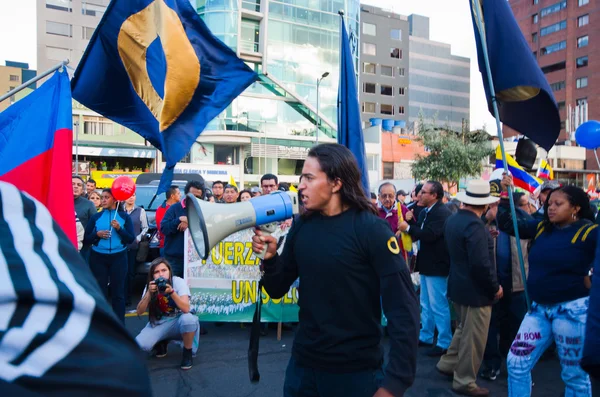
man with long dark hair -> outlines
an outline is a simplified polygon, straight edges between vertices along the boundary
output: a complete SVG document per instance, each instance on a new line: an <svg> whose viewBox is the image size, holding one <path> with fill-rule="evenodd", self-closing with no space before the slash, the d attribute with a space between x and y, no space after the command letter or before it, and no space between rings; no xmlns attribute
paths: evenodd
<svg viewBox="0 0 600 397"><path fill-rule="evenodd" d="M253 252L261 252L266 244L267 250L263 264L265 289L273 299L286 294L291 284L299 277L301 286L299 324L286 374L284 397L342 395L347 397L400 396L412 385L415 375L419 317L418 303L407 267L401 255L396 238L385 221L378 218L360 183L360 172L353 154L346 147L336 144L323 144L312 147L304 164L299 186L300 196L306 212L294 222L281 256L276 253L276 239L257 230L253 240ZM391 345L388 364L384 375L381 318L382 305L387 319Z"/></svg>

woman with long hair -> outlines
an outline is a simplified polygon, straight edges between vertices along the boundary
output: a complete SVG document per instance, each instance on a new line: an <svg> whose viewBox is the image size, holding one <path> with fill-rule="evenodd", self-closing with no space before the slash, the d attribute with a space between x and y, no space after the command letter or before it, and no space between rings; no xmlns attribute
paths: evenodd
<svg viewBox="0 0 600 397"><path fill-rule="evenodd" d="M103 292L107 296L107 286L110 278L110 291L113 309L118 318L124 322L125 314L125 281L127 273L127 245L135 239L131 219L127 213L117 210L117 203L112 194L111 189L104 189L102 193L102 211L94 215L88 222L85 233L84 244L92 244L89 263L90 268Z"/></svg>
<svg viewBox="0 0 600 397"><path fill-rule="evenodd" d="M154 348L157 358L166 357L168 341L174 340L183 342L183 350L181 368L185 370L190 369L193 364L193 357L198 349L199 337L199 321L197 317L190 313L190 292L186 283L183 279L173 275L169 262L164 258L159 257L152 262L148 273L147 284L137 308L138 315L143 314L147 309L149 313L149 322L136 338L138 345L145 351L149 352Z"/></svg>
<svg viewBox="0 0 600 397"><path fill-rule="evenodd" d="M240 191L237 201L240 202L247 201L251 199L252 198L252 194L249 189L245 189Z"/></svg>
<svg viewBox="0 0 600 397"><path fill-rule="evenodd" d="M546 349L555 341L562 369L562 378L566 385L565 396L592 396L590 379L580 366L582 356L589 299L590 280L588 275L595 257L598 229L594 222L588 196L580 187L564 186L550 192L544 204L544 216L543 221L519 219L517 223L521 239L532 239L528 257L529 269L527 280L528 291L531 298L531 311L526 314L508 354L507 360L509 396L519 397L531 395L532 380L531 371ZM505 198L499 206L498 227L509 234L514 234L508 202ZM512 183L512 177L506 175L501 182L504 192Z"/></svg>

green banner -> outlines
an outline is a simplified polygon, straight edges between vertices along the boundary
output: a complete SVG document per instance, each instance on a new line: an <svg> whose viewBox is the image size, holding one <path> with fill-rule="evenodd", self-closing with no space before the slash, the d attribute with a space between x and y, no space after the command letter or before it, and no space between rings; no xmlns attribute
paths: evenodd
<svg viewBox="0 0 600 397"><path fill-rule="evenodd" d="M185 270L185 278L190 288L191 296L191 305L201 321L216 322L251 322L253 317L258 293L257 287L260 276L259 259L252 254L251 239L254 234L253 229L247 229L228 236L214 247L207 260L202 260L197 253L192 240L188 231L186 231ZM298 280L296 280L286 295L279 299L271 299L263 289L261 296L263 302L262 317L262 322L298 322ZM277 240L284 239L279 248L280 253L282 249L289 229L283 224L273 235Z"/></svg>

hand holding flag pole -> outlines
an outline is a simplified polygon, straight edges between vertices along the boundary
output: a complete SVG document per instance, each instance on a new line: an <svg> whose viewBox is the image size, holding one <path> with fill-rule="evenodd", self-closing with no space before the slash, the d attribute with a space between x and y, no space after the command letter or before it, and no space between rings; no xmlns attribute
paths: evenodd
<svg viewBox="0 0 600 397"><path fill-rule="evenodd" d="M498 106L495 89L493 82L488 52L485 29L483 26L482 9L479 0L470 0L474 6L472 9L474 13L477 29L481 37L481 43L485 64L491 99L493 105L493 109L496 122L497 131L504 169L508 170L507 158L504 146L502 130ZM520 241L516 213L516 208L514 203L512 186L509 186L508 189L511 215L515 234L516 241ZM521 272L524 280L526 278L526 274L523 257L522 249L520 244L516 244L518 253ZM531 302L528 292L527 283L524 283L524 290L528 311L531 311Z"/></svg>

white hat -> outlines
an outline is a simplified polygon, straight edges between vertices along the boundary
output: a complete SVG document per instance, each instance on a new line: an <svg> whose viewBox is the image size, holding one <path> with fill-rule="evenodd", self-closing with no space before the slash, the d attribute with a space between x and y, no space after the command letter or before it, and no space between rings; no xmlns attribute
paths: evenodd
<svg viewBox="0 0 600 397"><path fill-rule="evenodd" d="M499 197L494 197L490 195L490 187L489 182L481 179L471 180L468 182L466 191L462 191L456 194L456 199L466 204L473 205L485 205L493 203L499 201Z"/></svg>

